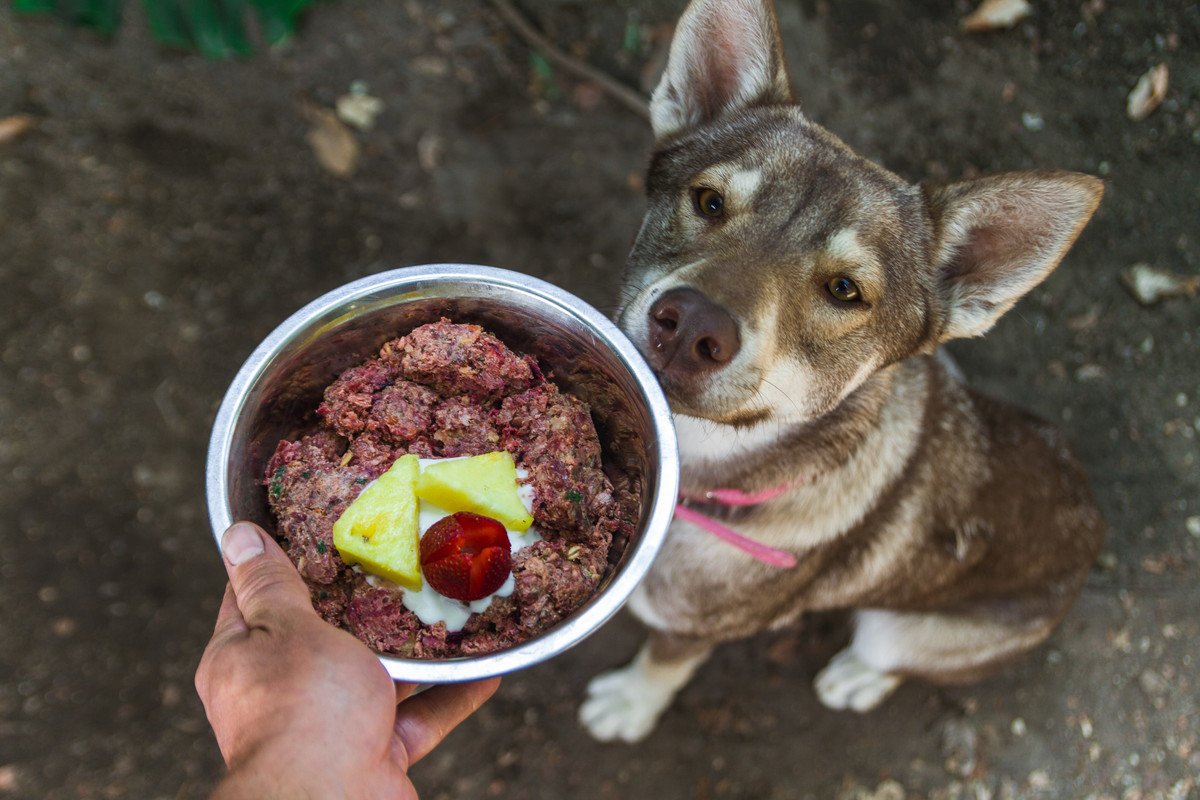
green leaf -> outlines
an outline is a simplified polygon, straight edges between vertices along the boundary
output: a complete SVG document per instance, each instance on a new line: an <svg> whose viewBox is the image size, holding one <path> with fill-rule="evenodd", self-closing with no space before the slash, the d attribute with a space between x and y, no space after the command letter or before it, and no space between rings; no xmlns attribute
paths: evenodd
<svg viewBox="0 0 1200 800"><path fill-rule="evenodd" d="M180 8L174 3L157 0L143 0L143 5L153 36L160 42L169 46L185 49L192 47L192 40L186 20Z"/></svg>
<svg viewBox="0 0 1200 800"><path fill-rule="evenodd" d="M162 44L182 49L197 49L207 57L218 58L250 54L253 48L246 26L246 17L252 7L259 20L263 38L271 45L280 44L294 35L298 17L317 0L142 0L141 4L154 38ZM12 0L13 9L20 13L52 13L69 23L89 27L107 35L113 34L120 25L123 0Z"/></svg>
<svg viewBox="0 0 1200 800"><path fill-rule="evenodd" d="M20 13L52 13L69 23L90 27L106 35L111 35L118 28L121 21L121 12L122 0L13 0L13 8Z"/></svg>
<svg viewBox="0 0 1200 800"><path fill-rule="evenodd" d="M315 0L249 0L258 13L265 40L272 45L278 45L290 38L295 33L295 22L298 15L312 4Z"/></svg>

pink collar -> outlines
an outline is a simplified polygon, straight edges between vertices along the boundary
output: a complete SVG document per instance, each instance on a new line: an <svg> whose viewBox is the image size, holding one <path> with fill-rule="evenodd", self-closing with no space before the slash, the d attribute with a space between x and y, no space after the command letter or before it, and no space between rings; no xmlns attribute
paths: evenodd
<svg viewBox="0 0 1200 800"><path fill-rule="evenodd" d="M794 568L798 562L794 555L785 551L770 547L743 535L707 516L681 503L677 505L675 516L699 527L741 550L762 563L781 568ZM790 489L793 484L783 484L755 493L746 493L736 489L716 489L705 492L702 497L690 498L732 507L743 507L757 505L775 499ZM683 495L682 500L690 499Z"/></svg>

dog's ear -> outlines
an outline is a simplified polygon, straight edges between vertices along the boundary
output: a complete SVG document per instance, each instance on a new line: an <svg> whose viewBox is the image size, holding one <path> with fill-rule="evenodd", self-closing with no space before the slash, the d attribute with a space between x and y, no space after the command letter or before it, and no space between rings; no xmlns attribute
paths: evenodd
<svg viewBox="0 0 1200 800"><path fill-rule="evenodd" d="M983 335L1021 297L1041 282L1059 263L1097 207L1103 193L1102 181L1079 173L1057 171L1003 173L975 180L924 188L934 225L933 254L947 318L942 340Z"/></svg>
<svg viewBox="0 0 1200 800"><path fill-rule="evenodd" d="M652 126L656 138L662 139L716 118L727 111L759 105L773 105L793 102L785 67L778 23L771 0L692 0L677 25L664 74L652 97L650 105Z"/></svg>

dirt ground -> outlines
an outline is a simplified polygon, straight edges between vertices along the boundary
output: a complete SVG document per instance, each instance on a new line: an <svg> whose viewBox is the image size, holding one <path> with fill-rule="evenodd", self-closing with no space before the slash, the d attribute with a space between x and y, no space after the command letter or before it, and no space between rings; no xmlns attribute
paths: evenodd
<svg viewBox="0 0 1200 800"><path fill-rule="evenodd" d="M348 1L318 5L292 46L248 60L216 63L156 48L135 17L114 42L0 9L0 117L29 112L39 127L0 146L0 688L0 798L202 798L222 768L191 681L225 581L207 526L201 490L204 451L213 414L229 379L260 338L298 306L336 285L392 266L464 260L520 269L553 280L601 306L610 302L643 206L639 183L651 140L645 122L581 84L534 68L528 52L482 2ZM1190 2L1036 2L1036 15L1009 32L970 36L957 30L964 0L785 0L780 4L795 86L811 114L863 152L913 180L1037 166L1073 168L1106 177L1108 197L1064 265L984 339L952 348L972 382L1061 423L1086 463L1113 533L1077 607L1047 647L984 685L947 689L907 684L883 708L864 716L824 711L809 688L814 674L847 637L845 619L831 618L723 648L681 695L652 738L638 747L594 744L576 724L575 710L588 677L629 658L640 640L636 623L622 617L566 656L507 679L497 698L414 771L424 798L878 798L1199 798L1200 764L1200 561L1200 299L1137 306L1117 277L1138 260L1192 275L1200 269L1200 6ZM556 41L636 87L682 2L538 0L523 6ZM312 156L302 102L329 107L358 80L385 104L352 177L332 176ZM1160 61L1171 67L1168 101L1143 123L1125 117L1125 97L1140 75Z"/></svg>

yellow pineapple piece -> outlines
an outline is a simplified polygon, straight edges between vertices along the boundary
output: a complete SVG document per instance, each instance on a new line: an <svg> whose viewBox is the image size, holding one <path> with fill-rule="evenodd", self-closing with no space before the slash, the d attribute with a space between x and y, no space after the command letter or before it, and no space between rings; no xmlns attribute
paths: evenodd
<svg viewBox="0 0 1200 800"><path fill-rule="evenodd" d="M511 454L505 450L472 457L438 462L426 466L417 478L416 493L419 498L450 512L468 511L496 519L507 528L519 532L525 531L532 525L533 519L519 497L515 463Z"/></svg>
<svg viewBox="0 0 1200 800"><path fill-rule="evenodd" d="M333 542L346 564L359 564L364 570L415 591L420 590L422 585L419 557L418 501L413 489L419 473L419 458L414 455L405 455L398 459L389 470L367 486L333 525Z"/></svg>

